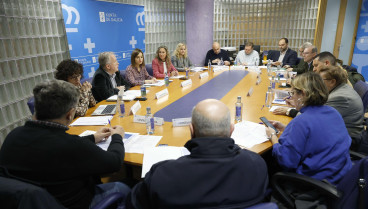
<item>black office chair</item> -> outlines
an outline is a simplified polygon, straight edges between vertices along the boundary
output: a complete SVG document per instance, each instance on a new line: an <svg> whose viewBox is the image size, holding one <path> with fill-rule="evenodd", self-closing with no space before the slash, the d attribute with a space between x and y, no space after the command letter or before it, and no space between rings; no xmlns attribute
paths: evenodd
<svg viewBox="0 0 368 209"><path fill-rule="evenodd" d="M145 66L147 71L149 75L153 76L153 71L152 64L146 64Z"/></svg>
<svg viewBox="0 0 368 209"><path fill-rule="evenodd" d="M288 194L284 187L285 183L297 185L295 188L302 189L308 188L316 191L319 197L324 197L329 208L339 209L354 208L360 208L358 209L368 208L368 198L366 198L368 194L368 157L367 157L355 162L352 169L350 170L336 186L306 176L293 173L281 172L274 174L271 182L275 193L280 197L280 201L288 208L295 208L295 200L293 195Z"/></svg>

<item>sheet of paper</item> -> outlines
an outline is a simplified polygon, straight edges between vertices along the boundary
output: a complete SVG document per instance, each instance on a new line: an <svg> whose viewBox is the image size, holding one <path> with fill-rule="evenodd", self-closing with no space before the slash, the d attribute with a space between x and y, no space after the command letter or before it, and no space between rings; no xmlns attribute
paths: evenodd
<svg viewBox="0 0 368 209"><path fill-rule="evenodd" d="M186 76L182 75L176 75L178 76L175 76L169 77L173 79L178 79Z"/></svg>
<svg viewBox="0 0 368 209"><path fill-rule="evenodd" d="M128 153L138 153L143 154L145 148L154 147L155 147L160 140L161 140L162 136L158 136L142 135L138 135L140 136L130 138L128 141L124 142L125 146L125 152Z"/></svg>
<svg viewBox="0 0 368 209"><path fill-rule="evenodd" d="M113 117L114 116L97 116L93 117L81 117L79 118L71 124L69 125L72 126L85 126L102 125L107 125L109 122Z"/></svg>
<svg viewBox="0 0 368 209"><path fill-rule="evenodd" d="M280 107L287 107L285 106L272 106L269 111L272 112L276 109Z"/></svg>
<svg viewBox="0 0 368 209"><path fill-rule="evenodd" d="M244 147L249 148L257 144L264 143L262 142L268 141L268 139L266 133L265 126L260 124L248 121L244 121L239 123L235 124L235 128L231 136L235 141L235 143Z"/></svg>
<svg viewBox="0 0 368 209"><path fill-rule="evenodd" d="M184 147L163 146L158 146L160 147L146 148L144 151L143 163L142 168L142 173L141 177L144 178L146 174L151 168L154 164L165 160L174 160L186 155L188 155L191 153Z"/></svg>
<svg viewBox="0 0 368 209"><path fill-rule="evenodd" d="M144 84L144 86L161 86L165 85L165 81L163 80L157 80L157 82L156 83L148 84Z"/></svg>
<svg viewBox="0 0 368 209"><path fill-rule="evenodd" d="M109 144L110 146L111 140L111 136L106 139L107 140L102 141L97 144L96 145L100 147L102 149L106 151L107 151ZM124 143L130 139L130 138L135 137L139 135L138 133L125 132L125 134L123 140ZM96 131L87 130L85 131L78 136L85 136L90 135L96 133Z"/></svg>
<svg viewBox="0 0 368 209"><path fill-rule="evenodd" d="M190 70L194 72L199 72L204 70L206 68L200 67L195 67Z"/></svg>

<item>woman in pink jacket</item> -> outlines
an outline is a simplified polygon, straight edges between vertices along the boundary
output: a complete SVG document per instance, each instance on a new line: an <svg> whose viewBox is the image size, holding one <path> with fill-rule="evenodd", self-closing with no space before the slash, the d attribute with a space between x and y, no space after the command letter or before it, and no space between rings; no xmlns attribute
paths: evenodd
<svg viewBox="0 0 368 209"><path fill-rule="evenodd" d="M156 56L154 60L152 62L153 73L154 77L159 78L164 78L165 76L165 71L164 64L166 64L167 73L169 77L172 76L177 76L178 74L178 72L172 64L168 50L166 46L160 46L156 52Z"/></svg>

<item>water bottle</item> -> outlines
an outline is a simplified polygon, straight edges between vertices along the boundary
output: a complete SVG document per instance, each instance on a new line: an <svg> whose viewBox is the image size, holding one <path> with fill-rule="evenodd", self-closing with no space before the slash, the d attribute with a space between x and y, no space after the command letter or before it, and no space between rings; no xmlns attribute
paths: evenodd
<svg viewBox="0 0 368 209"><path fill-rule="evenodd" d="M222 66L224 65L224 61L223 60L221 56L220 63L219 65Z"/></svg>
<svg viewBox="0 0 368 209"><path fill-rule="evenodd" d="M165 73L165 78L164 79L166 88L168 85L169 87L169 78L167 73Z"/></svg>
<svg viewBox="0 0 368 209"><path fill-rule="evenodd" d="M141 92L141 97L144 98L146 97L146 88L143 84L140 88Z"/></svg>
<svg viewBox="0 0 368 209"><path fill-rule="evenodd" d="M186 70L186 79L189 79L189 73L190 69L186 69L185 72Z"/></svg>
<svg viewBox="0 0 368 209"><path fill-rule="evenodd" d="M237 66L237 60L235 58L234 62L234 66Z"/></svg>
<svg viewBox="0 0 368 209"><path fill-rule="evenodd" d="M271 64L270 59L267 64L267 68L268 76L271 76L272 72L271 68Z"/></svg>
<svg viewBox="0 0 368 209"><path fill-rule="evenodd" d="M241 122L242 120L242 115L243 103L241 101L241 96L238 96L237 98L237 102L235 104L235 119L236 123Z"/></svg>
<svg viewBox="0 0 368 209"><path fill-rule="evenodd" d="M272 89L275 89L276 85L275 81L275 77L273 76L272 75L271 85Z"/></svg>
<svg viewBox="0 0 368 209"><path fill-rule="evenodd" d="M271 107L272 103L272 97L273 95L271 85L270 87L269 85L268 90L266 93L265 106L269 108Z"/></svg>
<svg viewBox="0 0 368 209"><path fill-rule="evenodd" d="M280 80L280 73L278 73L277 76L277 82L279 85L281 81Z"/></svg>
<svg viewBox="0 0 368 209"><path fill-rule="evenodd" d="M124 117L125 111L125 107L123 99L121 94L119 93L117 101L116 109L117 109L119 117Z"/></svg>
<svg viewBox="0 0 368 209"><path fill-rule="evenodd" d="M209 58L208 63L208 70L210 73L211 69L211 60Z"/></svg>
<svg viewBox="0 0 368 209"><path fill-rule="evenodd" d="M151 109L152 108L148 107L146 109L147 112L145 117L146 121L146 126L147 134L150 135L154 134L154 118L151 113Z"/></svg>

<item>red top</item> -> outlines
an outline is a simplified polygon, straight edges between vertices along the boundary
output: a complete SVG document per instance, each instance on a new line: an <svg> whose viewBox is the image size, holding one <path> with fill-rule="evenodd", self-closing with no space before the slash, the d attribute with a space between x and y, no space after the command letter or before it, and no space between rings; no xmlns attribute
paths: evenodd
<svg viewBox="0 0 368 209"><path fill-rule="evenodd" d="M152 62L153 76L157 78L163 78L165 77L164 70L163 62L159 61L156 57ZM173 71L177 71L174 66L170 63L170 67L167 66L167 69L168 73L171 73ZM165 64L167 65L167 63Z"/></svg>

